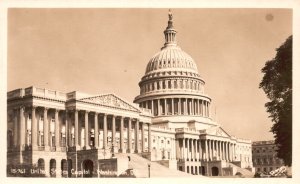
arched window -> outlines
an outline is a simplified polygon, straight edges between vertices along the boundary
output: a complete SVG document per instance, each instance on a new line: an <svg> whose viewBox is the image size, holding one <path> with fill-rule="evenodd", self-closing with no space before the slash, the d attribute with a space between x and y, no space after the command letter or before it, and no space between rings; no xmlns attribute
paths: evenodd
<svg viewBox="0 0 300 184"><path fill-rule="evenodd" d="M50 177L56 177L56 160L55 159L51 159L50 162L50 168L49 173L50 171Z"/></svg>
<svg viewBox="0 0 300 184"><path fill-rule="evenodd" d="M45 164L44 159L40 158L39 160L38 158L38 168L42 170L46 169L45 168Z"/></svg>

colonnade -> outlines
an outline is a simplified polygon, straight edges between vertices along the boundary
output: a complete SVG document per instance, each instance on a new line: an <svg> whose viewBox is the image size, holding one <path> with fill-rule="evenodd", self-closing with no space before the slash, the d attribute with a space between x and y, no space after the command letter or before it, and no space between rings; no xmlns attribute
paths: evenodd
<svg viewBox="0 0 300 184"><path fill-rule="evenodd" d="M186 78L175 79L170 78L164 79L156 79L158 80L143 83L141 87L141 94L144 94L150 92L162 90L170 90L179 89L188 90L192 90L196 91L200 93L203 93L204 89L203 84L204 83L199 80L198 80L191 78L186 77ZM190 75L194 75L194 73L190 73Z"/></svg>
<svg viewBox="0 0 300 184"><path fill-rule="evenodd" d="M235 150L235 146L237 145L228 141L224 141L209 139L202 140L198 139L184 138L183 138L175 140L177 141L177 159L179 160L190 161L204 161L223 160L230 161L230 162L234 160Z"/></svg>
<svg viewBox="0 0 300 184"><path fill-rule="evenodd" d="M166 115L197 115L205 117L209 117L210 115L210 102L202 99L188 98L162 98L160 99L156 99L140 102L140 107L146 108L151 110L155 116Z"/></svg>
<svg viewBox="0 0 300 184"><path fill-rule="evenodd" d="M13 146L23 150L27 147L36 150L66 151L65 146L74 147L77 149L83 149L81 148L89 149L91 145L91 136L95 137L92 146L98 149L109 149L108 144L108 128L111 128L111 146L116 146L116 131L117 127L119 131L120 139L118 147L120 152L130 152L134 151L136 152L145 151L145 126L148 126L148 151L151 151L151 124L149 123L141 122L136 118L117 116L113 114L108 114L75 109L71 111L66 110L32 106L28 107L22 106L13 110L14 115L13 132ZM127 134L127 150L124 149L124 138L125 122L126 120ZM100 148L99 136L100 128L102 129L103 135L103 139L102 148ZM83 127L84 129L84 142L81 142L81 137L80 133ZM84 121L80 121L79 114L84 114ZM116 124L117 118L119 121L118 126ZM92 135L91 131L92 127L94 130ZM132 133L134 133L134 140L132 138ZM132 142L134 142L134 148L132 148ZM111 122L107 121L111 118ZM101 118L102 123L99 123ZM51 117L48 117L49 113Z"/></svg>

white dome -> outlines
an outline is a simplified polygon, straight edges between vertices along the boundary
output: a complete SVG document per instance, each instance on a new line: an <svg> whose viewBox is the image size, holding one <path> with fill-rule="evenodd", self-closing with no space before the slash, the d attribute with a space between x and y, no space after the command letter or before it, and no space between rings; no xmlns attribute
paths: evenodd
<svg viewBox="0 0 300 184"><path fill-rule="evenodd" d="M179 71L179 72L183 71L187 71L195 73L199 73L196 65L194 61L191 57L179 47L177 46L166 46L168 47L164 47L161 51L157 53L152 57L148 63L146 70L145 75L151 73L155 72L159 72L161 70Z"/></svg>

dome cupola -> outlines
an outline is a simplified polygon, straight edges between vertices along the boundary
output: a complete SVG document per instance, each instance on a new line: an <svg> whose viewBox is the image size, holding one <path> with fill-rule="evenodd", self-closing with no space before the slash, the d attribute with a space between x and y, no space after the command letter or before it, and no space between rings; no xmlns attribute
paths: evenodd
<svg viewBox="0 0 300 184"><path fill-rule="evenodd" d="M169 117L184 116L186 117L192 115L207 119L209 119L209 107L211 100L204 92L204 88L205 82L200 76L195 62L190 55L183 51L177 44L176 36L177 32L174 27L173 22L173 16L170 10L168 16L169 17L168 24L164 31L165 41L164 45L159 52L154 55L149 61L144 75L139 83L140 90L140 94L135 98L134 102L139 104L141 107L150 109L155 117ZM171 121L178 121L174 119L168 119Z"/></svg>

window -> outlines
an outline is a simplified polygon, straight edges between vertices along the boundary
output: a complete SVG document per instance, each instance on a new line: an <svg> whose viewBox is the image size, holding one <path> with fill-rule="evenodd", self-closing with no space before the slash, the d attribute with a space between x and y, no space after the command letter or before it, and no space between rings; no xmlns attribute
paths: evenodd
<svg viewBox="0 0 300 184"><path fill-rule="evenodd" d="M170 144L170 141L168 139L167 143Z"/></svg>
<svg viewBox="0 0 300 184"><path fill-rule="evenodd" d="M161 140L161 143L164 143L164 140Z"/></svg>

